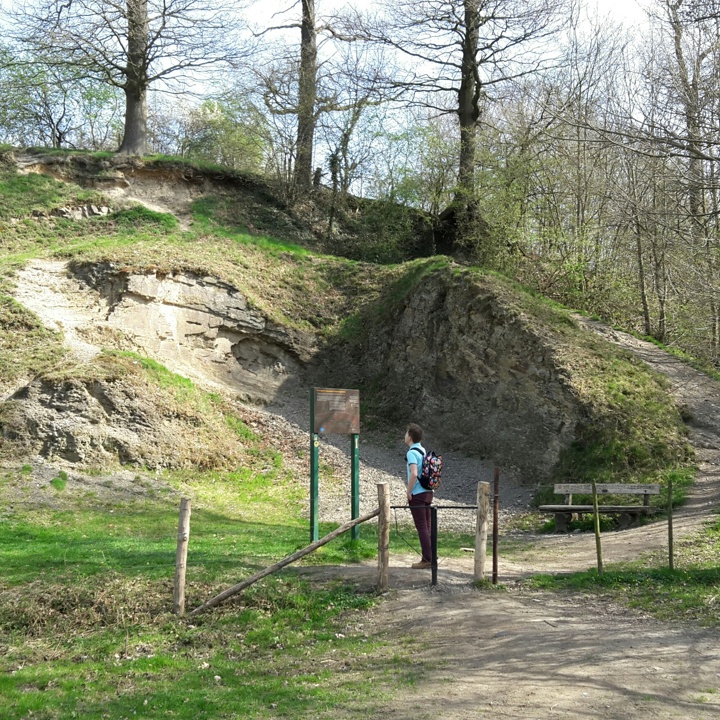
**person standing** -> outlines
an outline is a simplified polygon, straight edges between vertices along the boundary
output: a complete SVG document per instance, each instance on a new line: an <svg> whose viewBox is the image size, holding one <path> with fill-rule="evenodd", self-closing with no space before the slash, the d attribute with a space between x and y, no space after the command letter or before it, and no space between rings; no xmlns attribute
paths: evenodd
<svg viewBox="0 0 720 720"><path fill-rule="evenodd" d="M412 423L407 426L405 437L405 443L409 448L406 454L407 470L407 498L420 543L422 554L421 560L411 565L412 569L427 569L432 567L432 555L430 531L431 523L431 515L430 506L433 500L434 492L426 489L419 482L425 450L421 443L423 435L423 431L419 425Z"/></svg>

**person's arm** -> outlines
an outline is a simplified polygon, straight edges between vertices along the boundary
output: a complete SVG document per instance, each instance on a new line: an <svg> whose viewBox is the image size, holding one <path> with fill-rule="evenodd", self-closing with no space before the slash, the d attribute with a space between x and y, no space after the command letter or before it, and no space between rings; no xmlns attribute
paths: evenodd
<svg viewBox="0 0 720 720"><path fill-rule="evenodd" d="M409 503L411 498L413 489L417 480L418 474L418 466L416 463L412 463L409 465L410 475L407 487L407 497Z"/></svg>

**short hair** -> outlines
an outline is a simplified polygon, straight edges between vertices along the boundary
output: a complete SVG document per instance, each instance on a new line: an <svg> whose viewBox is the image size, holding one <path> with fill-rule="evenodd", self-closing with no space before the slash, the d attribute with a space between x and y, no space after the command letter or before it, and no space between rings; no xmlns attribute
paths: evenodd
<svg viewBox="0 0 720 720"><path fill-rule="evenodd" d="M406 432L410 436L414 443L420 443L423 437L423 432L422 428L418 425L414 423L410 423L407 427Z"/></svg>

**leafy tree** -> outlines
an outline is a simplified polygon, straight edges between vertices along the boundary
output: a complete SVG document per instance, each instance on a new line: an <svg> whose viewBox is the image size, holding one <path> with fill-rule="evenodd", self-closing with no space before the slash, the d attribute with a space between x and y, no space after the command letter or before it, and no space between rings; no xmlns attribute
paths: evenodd
<svg viewBox="0 0 720 720"><path fill-rule="evenodd" d="M0 126L7 142L22 145L44 145L56 148L67 147L82 147L94 149L107 149L116 138L117 124L117 94L113 89L88 83L71 68L56 66L40 57L12 54L8 49L0 52L0 89L4 101L0 107Z"/></svg>
<svg viewBox="0 0 720 720"><path fill-rule="evenodd" d="M264 118L253 108L237 102L221 102L208 100L190 112L186 123L183 141L182 154L190 158L220 164L240 171L259 171L263 161Z"/></svg>
<svg viewBox="0 0 720 720"><path fill-rule="evenodd" d="M451 121L445 117L419 118L405 115L403 130L386 134L375 162L376 171L373 194L388 200L424 210L436 218L452 198L452 193L455 188L457 145Z"/></svg>

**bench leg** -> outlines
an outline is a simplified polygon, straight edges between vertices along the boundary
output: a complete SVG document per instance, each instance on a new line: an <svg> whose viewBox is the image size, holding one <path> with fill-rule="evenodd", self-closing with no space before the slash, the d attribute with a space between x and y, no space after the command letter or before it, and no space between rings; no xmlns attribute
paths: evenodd
<svg viewBox="0 0 720 720"><path fill-rule="evenodd" d="M618 520L618 529L621 530L627 529L635 524L636 518L632 514L628 513L620 513Z"/></svg>
<svg viewBox="0 0 720 720"><path fill-rule="evenodd" d="M555 518L556 532L568 532L569 525L572 519L572 513L560 512L555 512Z"/></svg>

